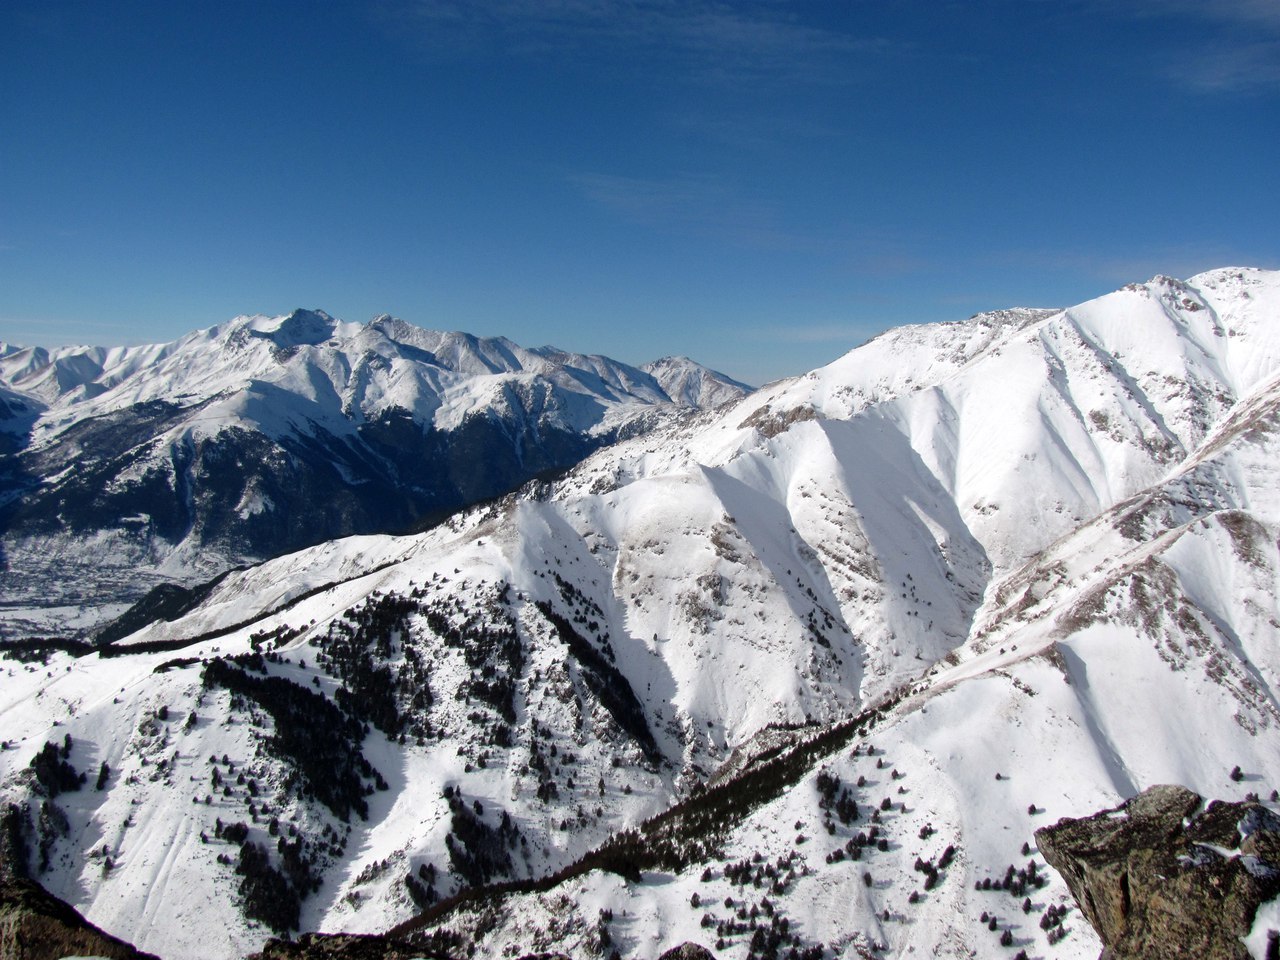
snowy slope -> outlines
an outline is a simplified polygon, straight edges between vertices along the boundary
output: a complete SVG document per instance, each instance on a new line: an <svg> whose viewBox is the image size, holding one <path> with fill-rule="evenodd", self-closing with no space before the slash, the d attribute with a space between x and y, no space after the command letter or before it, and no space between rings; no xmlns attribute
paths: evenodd
<svg viewBox="0 0 1280 960"><path fill-rule="evenodd" d="M44 838L52 860L41 880L100 925L162 955L183 956L216 929L234 931L227 957L260 943L267 930L248 924L235 866L243 845L214 836L215 820L242 821L283 870L269 817L300 832L323 885L301 898L299 928L377 932L414 915L414 881L442 897L479 877L520 879L553 871L709 781L733 784L753 755L804 740L891 695L873 727L812 760L781 793L748 810L689 863L646 872L640 884L597 871L547 893L514 897L501 915L449 917L445 926L480 936L480 956L498 956L536 931L574 954L599 945L601 925L625 956L652 956L689 938L745 958L753 935L724 928L766 896L804 948L823 942L834 956L1008 956L1001 934L1032 956L1095 957L1100 946L1076 912L1067 914L1063 941L1039 924L1068 894L1056 877L1015 894L979 888L1036 858L1021 849L1039 824L1088 813L1157 782L1181 782L1207 797L1271 791L1266 772L1280 769L1280 547L1280 447L1280 274L1231 268L1176 282L1163 277L1063 311L1006 311L955 324L894 330L818 371L602 450L561 478L461 515L419 536L340 539L227 576L195 610L120 641L133 654L8 665L0 708L11 749L0 754L4 795L32 809L32 863ZM351 689L350 711L370 726L357 745L388 789L366 775L368 817L340 816L311 790L269 704L210 680L207 665L257 649L279 655L232 669L287 679L327 699ZM68 732L87 787L52 798L68 821L41 823L31 756ZM842 823L818 786L822 768L858 803L858 819ZM744 887L734 866L756 854L784 878ZM836 857L870 829L874 809L885 844ZM102 760L113 771L100 794L91 785ZM107 844L113 868L85 856ZM228 783L229 763L257 784Z"/></svg>
<svg viewBox="0 0 1280 960"><path fill-rule="evenodd" d="M488 405L502 384L547 379L563 394L581 399L555 412L564 425L582 433L605 429L626 403L660 404L675 401L702 407L687 390L678 398L667 393L653 374L598 356L587 356L547 347L529 350L503 338L478 338L467 333L426 330L385 315L365 324L341 322L320 311L298 310L284 317L239 317L229 323L192 333L173 343L126 348L70 347L51 350L0 345L0 383L46 403L52 410L34 431L37 442L83 419L153 401L193 403L210 399L229 399L201 419L200 430L216 433L223 416L248 413L267 432L287 426L265 410L232 400L257 383L275 384L332 414L344 410L346 418L371 419L391 406L433 416L437 426L456 425L471 409ZM749 389L682 357L665 377L678 386L704 381L722 400ZM673 364L669 359L650 366L668 372Z"/></svg>
<svg viewBox="0 0 1280 960"><path fill-rule="evenodd" d="M1197 446L1164 478L1058 541L990 590L988 610L968 640L909 687L910 694L873 733L831 756L822 769L852 786L863 817L826 834L816 770L794 788L730 830L714 856L680 871L654 873L638 886L598 872L545 894L509 898L497 928L465 910L443 922L478 939L485 955L498 955L532 928L569 930L568 949L589 950L603 925L623 955L653 955L689 939L718 947L720 955L747 956L754 932L721 934L740 909L764 904L787 916L801 947L823 942L838 955L1004 956L999 937L1008 928L1012 946L1040 956L1093 958L1101 946L1078 913L1067 913L1061 942L1040 926L1050 906L1072 905L1062 881L1013 893L974 886L1036 859L1031 833L1037 825L1087 812L1161 782L1192 784L1209 796L1235 798L1272 789L1280 757L1280 606L1275 597L1280 568L1280 507L1275 480L1280 399L1274 372L1255 365L1241 400L1220 420L1188 436ZM785 863L797 874L777 892L735 882L729 868L761 853L764 865ZM888 850L863 849L859 861L827 859L866 827L867 812L890 802L877 827L889 838ZM958 852L930 890L916 858L937 864L947 844ZM1246 772L1240 783L1228 776L1236 764Z"/></svg>
<svg viewBox="0 0 1280 960"><path fill-rule="evenodd" d="M0 520L9 567L12 629L68 633L138 597L154 582L202 580L229 567L351 533L399 531L512 489L538 474L562 470L617 437L640 433L692 407L741 395L746 388L686 360L672 376L673 395L650 373L604 358L546 348L528 350L505 339L425 330L384 315L366 324L342 323L321 312L299 311L280 317L243 317L167 344L128 348L72 347L52 351L0 345L0 451L6 513Z"/></svg>
<svg viewBox="0 0 1280 960"><path fill-rule="evenodd" d="M641 369L655 378L669 397L681 405L702 409L713 409L738 398L752 389L748 386L717 373L685 357L666 357L642 365Z"/></svg>

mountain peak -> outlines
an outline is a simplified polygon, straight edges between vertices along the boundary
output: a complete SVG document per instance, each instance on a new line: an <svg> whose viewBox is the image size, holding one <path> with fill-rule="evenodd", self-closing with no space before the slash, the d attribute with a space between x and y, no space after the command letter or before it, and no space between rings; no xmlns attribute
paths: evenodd
<svg viewBox="0 0 1280 960"><path fill-rule="evenodd" d="M640 369L654 378L670 398L681 405L702 408L716 407L751 392L753 388L683 356L666 356L641 365Z"/></svg>
<svg viewBox="0 0 1280 960"><path fill-rule="evenodd" d="M282 349L321 344L333 337L339 325L338 321L323 311L299 308L282 317L272 318L264 323L255 318L246 326L250 336L267 339Z"/></svg>
<svg viewBox="0 0 1280 960"><path fill-rule="evenodd" d="M198 337L163 358L169 386L201 363L243 365L169 402L119 404L101 435L91 422L21 461L50 499L30 505L27 543L6 539L6 640L22 599L63 580L112 576L115 590L147 573L135 540L91 526L110 508L125 531L214 531L224 517L278 544L293 519L312 537L333 507L387 508L442 472L473 493L505 464L548 451L574 422L625 437L561 474L404 536L345 537L233 572L200 588L144 598L100 655L12 663L0 691L9 749L0 751L0 788L48 888L145 949L172 955L242 956L278 928L400 932L486 960L546 946L570 956L663 951L715 930L717 956L937 956L1000 960L1013 953L1087 960L1103 946L1034 842L1035 827L1109 807L1160 782L1231 801L1271 788L1280 763L1279 648L1280 274L1226 271L1117 291L1061 311L997 310L969 322L901 327L821 368L700 416L680 415L660 393L713 375L680 357L634 367L583 357L556 371L545 352L412 328L414 351L352 334L273 363L263 342L229 357ZM1193 847L1194 869L1215 870L1245 851L1242 841ZM253 434L252 415L288 407L303 430ZM453 894L500 880L502 902ZM98 771L101 788L75 792L76 773ZM456 426L460 443L447 461L438 440ZM190 549L204 558L227 542L210 536ZM1280 914L1259 912L1258 936L1280 925ZM65 606L83 609L87 587L80 581ZM47 437L70 419L61 398ZM323 470L302 471L318 449Z"/></svg>

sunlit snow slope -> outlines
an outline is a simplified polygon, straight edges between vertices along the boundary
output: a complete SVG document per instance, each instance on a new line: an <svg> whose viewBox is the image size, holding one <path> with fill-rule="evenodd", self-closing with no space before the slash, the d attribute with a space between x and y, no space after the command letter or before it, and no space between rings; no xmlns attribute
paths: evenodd
<svg viewBox="0 0 1280 960"><path fill-rule="evenodd" d="M227 576L195 610L120 641L131 653L10 664L0 693L5 795L28 814L32 869L47 854L41 880L101 926L163 955L184 956L212 930L232 930L231 957L266 937L242 864L256 842L298 902L297 927L374 932L411 917L423 904L478 882L544 875L711 781L738 785L752 758L819 736L873 704L888 705L865 727L810 757L784 788L702 837L681 836L689 861L631 879L593 871L547 893L512 897L499 914L445 920L489 957L537 940L579 956L608 940L626 956L648 957L690 939L725 957L760 956L746 919L752 907L788 917L788 949L826 945L826 956L1096 956L1100 947L1077 913L1040 924L1068 895L1023 843L1052 818L1089 813L1157 782L1181 782L1207 797L1269 791L1280 762L1280 486L1280 273L1225 268L1181 282L1160 277L1064 311L1005 310L960 323L895 329L822 369L594 454L557 482L538 484L417 536L339 540ZM370 763L348 777L365 812L315 787L311 753L283 733L331 707L356 724L334 740ZM54 798L29 764L36 751L69 735L68 759L90 782ZM111 769L100 793L92 788L102 761ZM216 824L245 823L228 840Z"/></svg>
<svg viewBox="0 0 1280 960"><path fill-rule="evenodd" d="M0 543L10 635L83 633L157 583L201 581L227 568L353 533L400 532L514 488L532 477L565 469L600 446L695 409L741 396L745 387L681 357L660 362L651 373L609 359L419 328L386 316L364 324L338 322L322 312L300 311L280 317L243 317L167 344L126 348L71 347L51 351L0 345Z"/></svg>

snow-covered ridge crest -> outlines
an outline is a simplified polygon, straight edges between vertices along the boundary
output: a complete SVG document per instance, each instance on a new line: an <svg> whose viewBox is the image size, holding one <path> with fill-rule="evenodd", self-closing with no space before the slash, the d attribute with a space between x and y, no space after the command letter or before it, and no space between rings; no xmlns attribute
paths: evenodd
<svg viewBox="0 0 1280 960"><path fill-rule="evenodd" d="M406 529L507 491L535 476L562 471L598 447L747 392L747 387L686 360L681 370L705 384L699 392L673 384L674 398L657 377L619 361L547 347L528 349L506 339L424 329L386 315L363 324L344 322L316 309L279 316L243 316L165 344L131 347L1 348L0 356L0 456L7 456L9 515L1 532L15 581L9 598L31 597L38 606L93 608L97 602L133 602L144 588L167 578L189 583L231 566L351 533ZM34 610L25 630L43 633L85 628L85 618L48 620Z"/></svg>
<svg viewBox="0 0 1280 960"><path fill-rule="evenodd" d="M480 338L466 333L426 330L384 314L365 324L338 321L322 311L298 310L283 316L246 315L165 344L115 348L100 347L24 348L6 344L0 352L0 384L37 398L62 416L48 430L59 430L80 419L159 399L189 403L240 393L258 382L279 384L319 402L337 398L365 418L393 406L440 416L440 426L457 425L451 410L439 399L470 381L490 377L529 375L551 379L559 390L590 400L565 415L573 429L594 431L610 420L609 408L620 405L678 403L697 407L688 394L672 398L647 372L603 357L582 355L549 347L526 349L505 338ZM719 400L745 392L747 387L686 360L684 370L717 386ZM493 388L482 384L476 388L481 396Z"/></svg>
<svg viewBox="0 0 1280 960"><path fill-rule="evenodd" d="M1204 797L1268 793L1280 761L1280 547L1280 273L1231 268L1179 282L1158 278L1061 311L1019 311L891 332L816 371L603 448L570 471L408 537L372 536L333 541L230 574L189 610L118 640L134 654L18 665L0 688L0 705L18 749L0 752L0 790L26 804L32 754L70 732L76 769L112 768L103 792L67 799L68 835L54 838L48 882L100 924L163 954L182 955L198 937L226 928L241 951L262 942L235 894L235 843L209 834L214 818L239 822L279 865L269 816L321 844L322 891L302 899L302 927L382 931L416 913L427 882L442 896L479 876L458 837L488 837L493 878L546 875L748 757L814 737L874 703L894 703L860 740L849 741L725 827L713 847L637 880L596 872L476 918L477 957L501 957L544 935L572 956L598 949L602 925L625 956L649 956L689 939L736 959L751 951L737 911L784 914L798 949L825 943L828 956L1010 957L1002 935L1029 955L1091 960L1101 948L1053 877L1030 845L1035 826L1107 807L1153 783L1182 782ZM369 819L345 822L288 784L299 759L266 744L276 721L200 672L234 655L253 676L289 680L336 704L392 689L395 704L357 745L389 785L369 793ZM107 874L84 854L107 843L116 866ZM362 685L356 664L387 672L392 682ZM156 925L154 901L191 923ZM230 794L208 790L212 765ZM155 729L160 704L175 719Z"/></svg>

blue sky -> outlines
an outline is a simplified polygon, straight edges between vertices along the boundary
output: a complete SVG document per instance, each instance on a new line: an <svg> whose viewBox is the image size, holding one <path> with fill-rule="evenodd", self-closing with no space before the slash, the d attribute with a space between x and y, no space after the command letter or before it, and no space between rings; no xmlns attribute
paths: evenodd
<svg viewBox="0 0 1280 960"><path fill-rule="evenodd" d="M1067 305L1160 272L1182 276L1223 264L1280 267L1280 4L1270 0L862 0L723 2L705 0L523 0L159 3L5 0L0 22L0 340L40 344L160 342L243 313L282 313L301 305L359 321L386 311L418 324L610 355L632 363L681 352L753 383L814 368L892 324L955 319L1008 304Z"/></svg>

